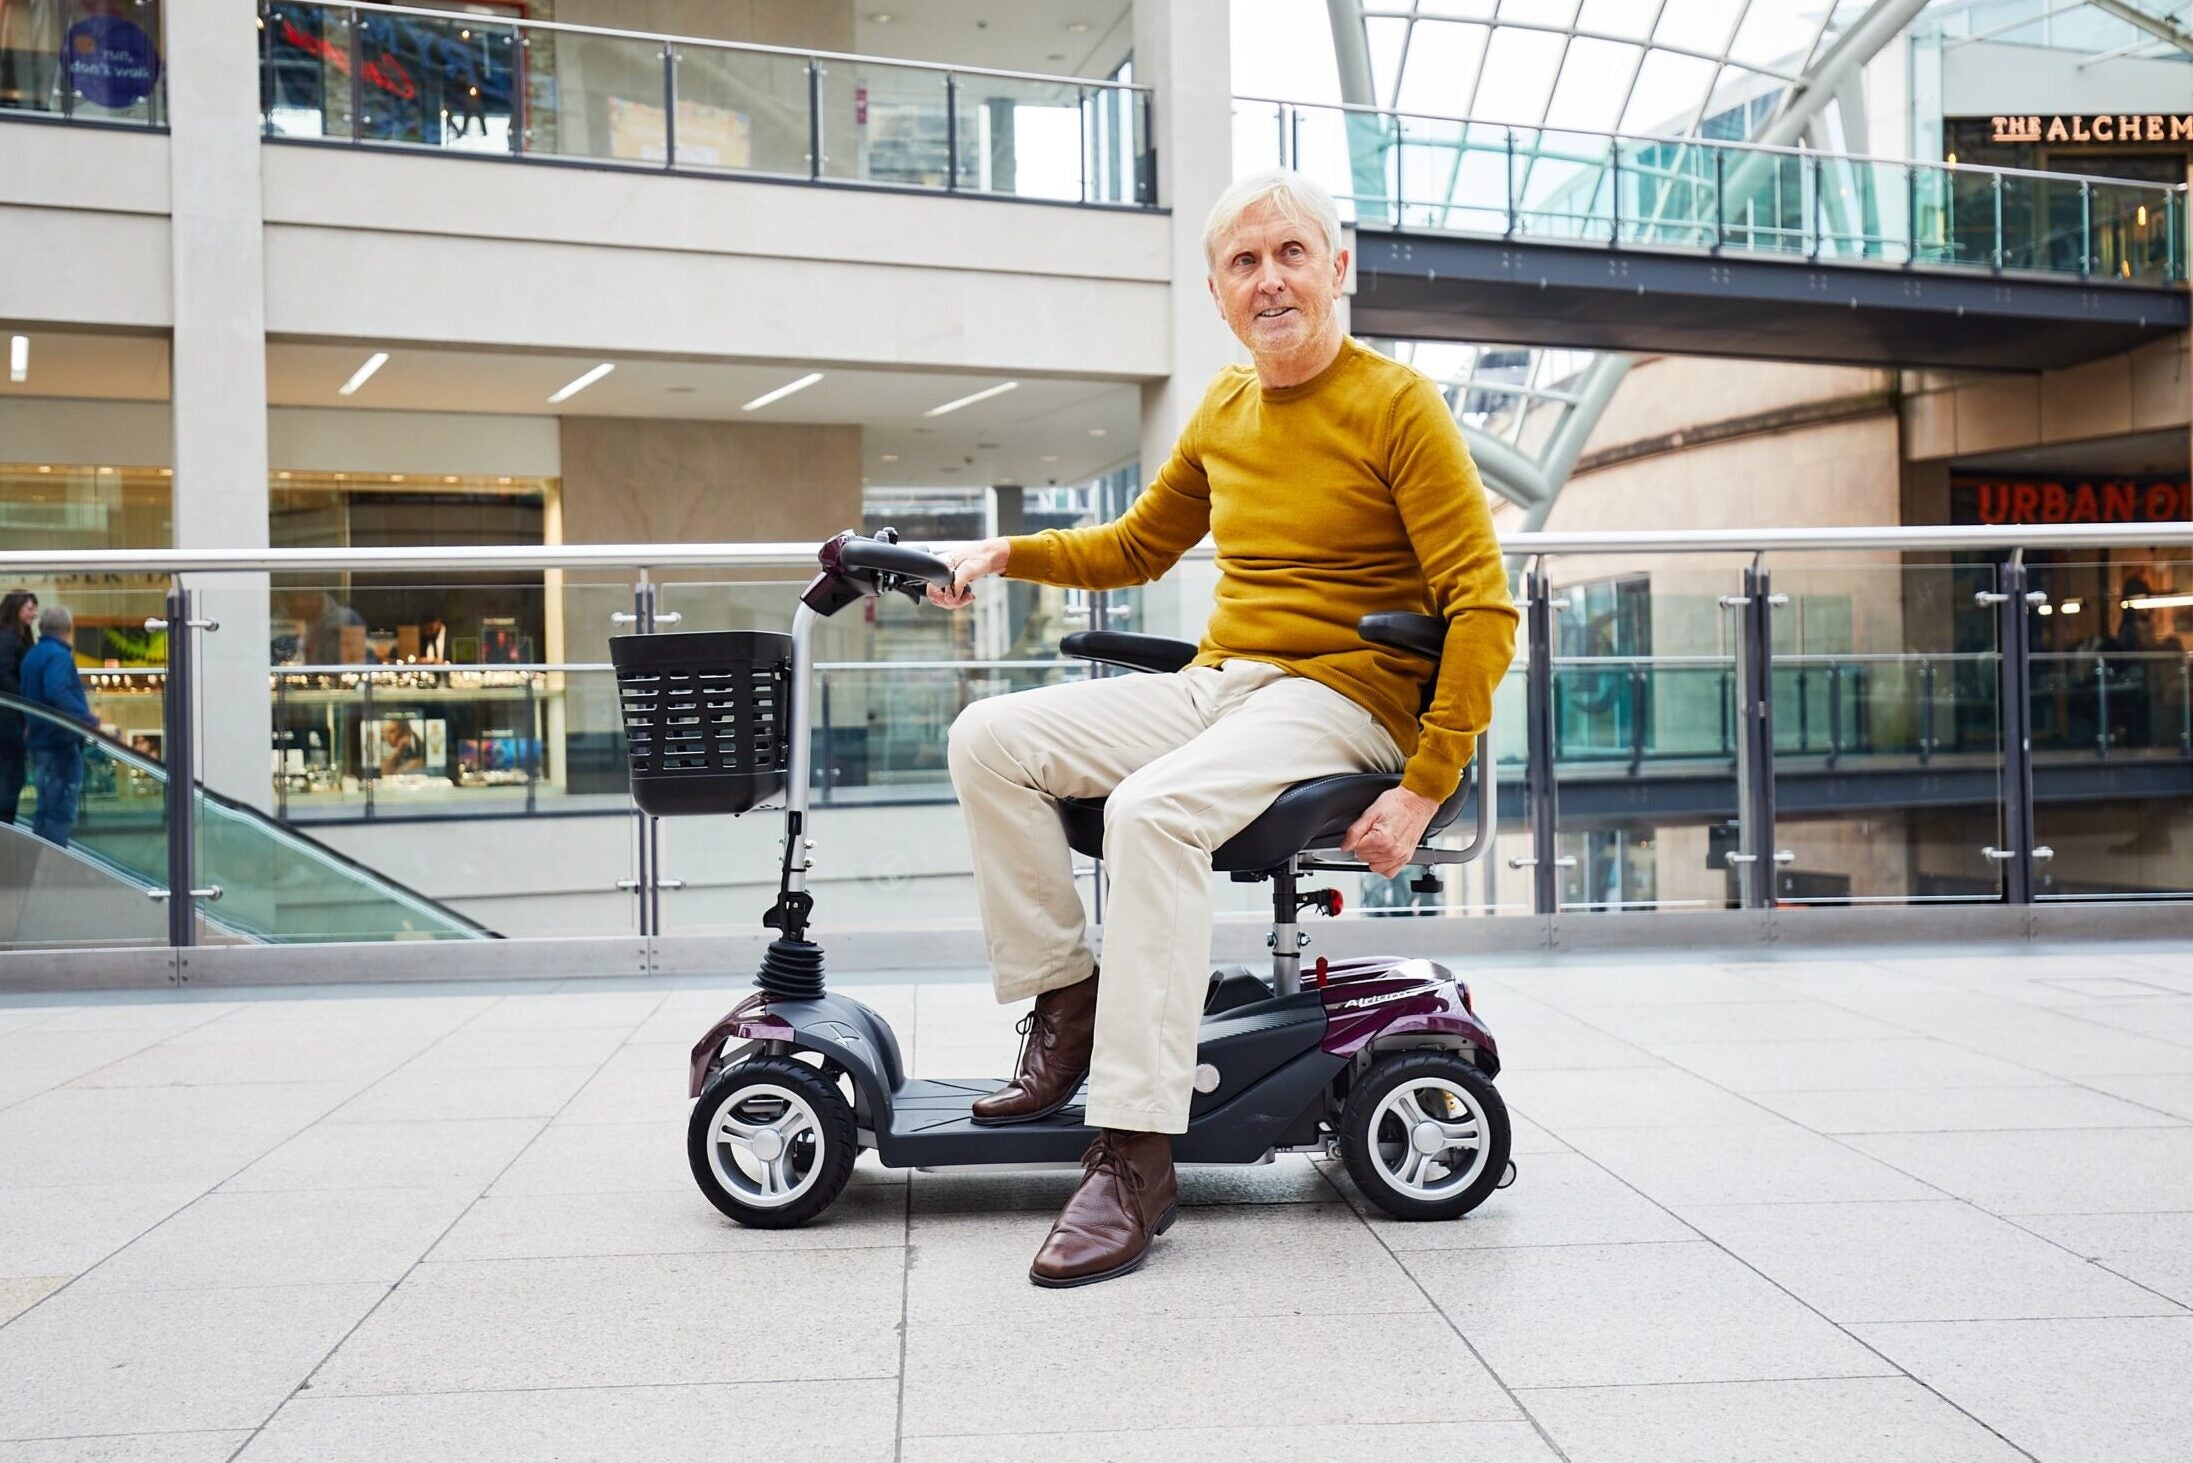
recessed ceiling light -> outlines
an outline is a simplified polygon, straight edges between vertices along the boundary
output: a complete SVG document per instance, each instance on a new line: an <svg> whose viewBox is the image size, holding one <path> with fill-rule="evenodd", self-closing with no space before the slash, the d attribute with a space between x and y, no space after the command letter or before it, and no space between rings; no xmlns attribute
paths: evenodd
<svg viewBox="0 0 2193 1463"><path fill-rule="evenodd" d="M397 473L391 475L391 481L399 483L406 481L406 474Z"/></svg>
<svg viewBox="0 0 2193 1463"><path fill-rule="evenodd" d="M279 471L276 476L281 480L287 481L292 479L292 473L288 471Z"/></svg>
<svg viewBox="0 0 2193 1463"><path fill-rule="evenodd" d="M689 385L674 385L666 388L667 392L671 394L693 394L697 388Z"/></svg>
<svg viewBox="0 0 2193 1463"><path fill-rule="evenodd" d="M1088 436L1101 438L1107 435L1107 429L1100 427L1088 428Z"/></svg>
<svg viewBox="0 0 2193 1463"><path fill-rule="evenodd" d="M1056 454L1045 454L1040 457L1040 461L1047 463L1056 463L1059 459Z"/></svg>
<svg viewBox="0 0 2193 1463"><path fill-rule="evenodd" d="M389 352L374 352L339 390L339 395L345 397L353 396L389 359Z"/></svg>
<svg viewBox="0 0 2193 1463"><path fill-rule="evenodd" d="M40 465L37 470L40 474L49 473L53 470L50 465Z"/></svg>
<svg viewBox="0 0 2193 1463"><path fill-rule="evenodd" d="M1066 23L1065 28L1068 32L1078 34L1085 33L1091 29L1089 23L1082 21L1071 21Z"/></svg>
<svg viewBox="0 0 2193 1463"><path fill-rule="evenodd" d="M924 412L925 417L934 418L1003 394L1017 388L1018 381L1009 381L931 408Z"/></svg>
<svg viewBox="0 0 2193 1463"><path fill-rule="evenodd" d="M1067 53L1047 53L1046 60L1053 62L1062 62L1068 60Z"/></svg>
<svg viewBox="0 0 2193 1463"><path fill-rule="evenodd" d="M160 470L161 477L170 478L174 476L174 470L170 468L164 468Z"/></svg>
<svg viewBox="0 0 2193 1463"><path fill-rule="evenodd" d="M814 385L823 378L823 373L811 372L787 384L759 396L743 404L741 411L754 411Z"/></svg>
<svg viewBox="0 0 2193 1463"><path fill-rule="evenodd" d="M582 391L614 370L613 363L601 363L570 382L547 398L547 404L559 404Z"/></svg>
<svg viewBox="0 0 2193 1463"><path fill-rule="evenodd" d="M498 483L502 485L508 485L512 482L512 478L508 476L499 476Z"/></svg>
<svg viewBox="0 0 2193 1463"><path fill-rule="evenodd" d="M889 12L880 11L868 14L867 19L873 24L890 24L895 16Z"/></svg>
<svg viewBox="0 0 2193 1463"><path fill-rule="evenodd" d="M10 340L9 363L9 378L11 382L21 383L27 379L30 339L24 335L14 335Z"/></svg>
<svg viewBox="0 0 2193 1463"><path fill-rule="evenodd" d="M881 461L889 463L899 461L899 454L893 453L881 454Z"/></svg>
<svg viewBox="0 0 2193 1463"><path fill-rule="evenodd" d="M453 475L445 475L442 481L446 484L454 484L458 482L458 478Z"/></svg>

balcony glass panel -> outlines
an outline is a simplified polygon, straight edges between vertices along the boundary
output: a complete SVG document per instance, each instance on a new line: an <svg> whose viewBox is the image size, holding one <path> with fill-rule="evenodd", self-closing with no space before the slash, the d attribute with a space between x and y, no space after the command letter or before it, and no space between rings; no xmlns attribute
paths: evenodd
<svg viewBox="0 0 2193 1463"><path fill-rule="evenodd" d="M2149 897L2193 893L2193 663L2193 560L2121 551L2106 561L2051 563L2035 568L2035 579L2051 596L2029 619L2036 645L2031 678L2036 844L2054 852L2035 864L2035 895L2048 899Z"/></svg>
<svg viewBox="0 0 2193 1463"><path fill-rule="evenodd" d="M1585 558L1555 565L1555 596L1568 604L1555 610L1552 685L1559 906L1564 912L1716 908L1735 903L1737 882L1723 855L1737 847L1733 835L1738 806L1735 751L1736 619L1718 598L1741 591L1741 565L1717 555L1656 562L1648 572L1603 577L1606 567Z"/></svg>
<svg viewBox="0 0 2193 1463"><path fill-rule="evenodd" d="M1071 84L959 73L955 74L958 188L963 190L1079 202L1091 195L1087 146L1088 88Z"/></svg>
<svg viewBox="0 0 2193 1463"><path fill-rule="evenodd" d="M821 178L941 190L949 185L951 152L947 73L868 59L833 58L820 63L822 163Z"/></svg>
<svg viewBox="0 0 2193 1463"><path fill-rule="evenodd" d="M676 47L676 166L681 169L722 169L809 177L811 152L809 63L805 57L683 44Z"/></svg>
<svg viewBox="0 0 2193 1463"><path fill-rule="evenodd" d="M1985 851L2005 842L2001 821L2002 763L1995 622L1992 613L1971 613L1975 595L1996 587L1993 568L1853 561L1842 564L1792 556L1773 563L1772 590L1788 599L1775 607L1772 667L1776 848L1791 855L1774 869L1775 902L1785 905L1833 905L1878 902L1997 901L2001 896L2001 865Z"/></svg>

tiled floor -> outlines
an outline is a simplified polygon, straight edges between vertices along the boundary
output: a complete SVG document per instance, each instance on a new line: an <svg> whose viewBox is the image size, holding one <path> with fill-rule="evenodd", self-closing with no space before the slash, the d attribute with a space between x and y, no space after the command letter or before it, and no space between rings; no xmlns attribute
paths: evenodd
<svg viewBox="0 0 2193 1463"><path fill-rule="evenodd" d="M693 1189L683 1155L685 1050L737 992L688 986L207 993L0 1002L0 1460L658 1459L1319 1459L1729 1463L2186 1460L2193 1436L2193 946L2069 950L1841 955L1758 964L1571 961L1475 969L1478 1004L1503 1043L1520 1181L1460 1223L1405 1226L1365 1213L1343 1172L1303 1159L1185 1174L1186 1213L1139 1275L1084 1291L1038 1292L1023 1272L1073 1174L900 1175L864 1164L823 1221L783 1234L725 1223ZM919 1074L998 1070L1010 1057L1012 1019L972 980L840 980L896 1022Z"/></svg>

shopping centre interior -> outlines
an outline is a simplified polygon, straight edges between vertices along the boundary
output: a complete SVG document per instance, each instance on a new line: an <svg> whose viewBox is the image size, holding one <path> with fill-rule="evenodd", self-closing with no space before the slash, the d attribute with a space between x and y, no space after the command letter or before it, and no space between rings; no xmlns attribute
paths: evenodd
<svg viewBox="0 0 2193 1463"><path fill-rule="evenodd" d="M0 0L0 586L65 608L96 731L0 691L0 707L86 749L74 826L41 839L36 785L0 832L0 1457L165 1460L445 1457L1246 1458L2161 1460L2186 1456L2193 1332L2193 7L2174 0L1014 0ZM1166 460L1215 371L1247 360L1210 298L1203 218L1232 179L1284 165L1328 189L1344 218L1352 333L1436 381L1480 473L1523 623L1449 850L1485 825L1468 862L1383 876L1326 862L1300 959L1422 955L1466 973L1515 1114L1516 1183L1455 1224L1390 1223L1327 1145L1185 1172L1182 1226L1141 1275L1062 1298L1023 1283L1030 1231L1069 1179L860 1163L828 1222L776 1233L733 1227L692 1192L684 1137L694 1036L747 990L803 831L833 984L887 1015L914 1079L1003 1064L1016 1011L992 1001L945 733L976 700L1102 673L1059 647L1076 630L1199 636L1221 571L1207 542L1150 585L1098 592L998 582L958 614L886 592L819 624L808 725L778 725L813 799L805 824L640 813L616 645L697 630L785 632L822 542L847 529L930 547L1116 519ZM1218 961L1285 959L1265 885L1214 873ZM1101 929L1105 868L1078 858L1078 887ZM999 1359L1024 1325L1056 1351Z"/></svg>

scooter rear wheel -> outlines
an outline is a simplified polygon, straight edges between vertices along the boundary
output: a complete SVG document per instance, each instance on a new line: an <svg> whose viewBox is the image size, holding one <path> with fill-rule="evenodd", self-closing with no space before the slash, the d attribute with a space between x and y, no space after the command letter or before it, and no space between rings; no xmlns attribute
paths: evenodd
<svg viewBox="0 0 2193 1463"><path fill-rule="evenodd" d="M1500 1185L1508 1164L1512 1134L1504 1102L1491 1080L1463 1058L1441 1049L1391 1054L1377 1061L1351 1091L1340 1116L1339 1147L1350 1174L1367 1199L1398 1220L1454 1219L1474 1209Z"/></svg>
<svg viewBox="0 0 2193 1463"><path fill-rule="evenodd" d="M723 1070L696 1101L689 1121L688 1148L691 1170L702 1191L721 1212L749 1228L789 1228L808 1221L835 1200L848 1182L858 1150L854 1114L837 1086L815 1068L789 1058L772 1056L747 1061Z"/></svg>

